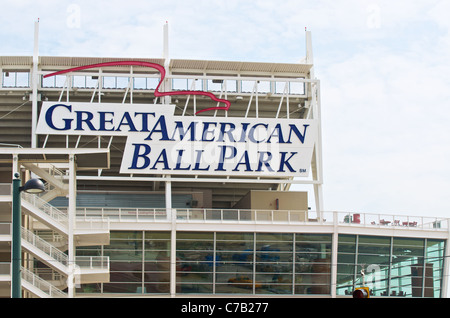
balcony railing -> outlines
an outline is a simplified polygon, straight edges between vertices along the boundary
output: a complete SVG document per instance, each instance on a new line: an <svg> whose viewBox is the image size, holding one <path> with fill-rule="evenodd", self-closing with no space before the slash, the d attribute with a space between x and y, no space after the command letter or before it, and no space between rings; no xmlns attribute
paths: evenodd
<svg viewBox="0 0 450 318"><path fill-rule="evenodd" d="M109 256L77 256L76 255L75 260L76 265L83 269L94 269L109 270L110 261L109 260Z"/></svg>
<svg viewBox="0 0 450 318"><path fill-rule="evenodd" d="M23 267L21 268L22 278L22 279L28 282L51 297L58 298L65 298L68 296L65 293L46 281L36 275L27 269Z"/></svg>
<svg viewBox="0 0 450 318"><path fill-rule="evenodd" d="M265 210L243 209L203 209L192 208L188 209L171 209L172 213L175 213L175 219L177 223L243 223L266 224L293 224L326 225L355 226L374 227L402 229L445 230L449 228L448 219L440 217L395 215L349 212L326 211L319 214L315 211L293 210ZM107 217L112 222L170 222L170 217L165 208L87 208L77 208L77 217Z"/></svg>
<svg viewBox="0 0 450 318"><path fill-rule="evenodd" d="M67 224L67 214L63 212L57 208L48 203L36 195L27 193L25 192L21 192L22 201L23 200L24 200L31 204L45 213L55 220L63 224Z"/></svg>
<svg viewBox="0 0 450 318"><path fill-rule="evenodd" d="M112 221L134 222L145 221L161 221L165 222L167 218L166 208L110 208L86 207L84 208L77 208L77 219L102 218L106 218ZM60 210L64 210L64 208L60 208Z"/></svg>

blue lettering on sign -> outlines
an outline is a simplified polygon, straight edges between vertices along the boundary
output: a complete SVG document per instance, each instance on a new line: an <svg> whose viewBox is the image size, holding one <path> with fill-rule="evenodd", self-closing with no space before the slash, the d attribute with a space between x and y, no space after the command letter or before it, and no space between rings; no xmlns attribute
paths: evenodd
<svg viewBox="0 0 450 318"><path fill-rule="evenodd" d="M145 133L126 146L131 148L126 169L140 171L159 171L198 172L239 173L277 173L284 174L307 173L308 169L299 166L304 164L303 152L289 151L291 149L297 149L297 145L304 145L308 135L314 135L308 122L301 123L266 121L260 118L252 119L211 118L189 117L182 118L163 113L139 111L123 111L118 108L114 111L109 111L85 109L70 105L61 103L48 106L42 122L52 130L69 134L75 132L79 134L110 134ZM176 143L181 141L192 142L192 144ZM195 141L202 148L197 150Z"/></svg>
<svg viewBox="0 0 450 318"><path fill-rule="evenodd" d="M245 170L243 171L253 171L251 168L248 152L246 151L245 151L239 160L235 167L232 171L241 171L237 168L241 165L245 165Z"/></svg>
<svg viewBox="0 0 450 318"><path fill-rule="evenodd" d="M62 130L60 131L72 129L71 128L71 123L73 119L63 119L64 123L65 123L64 127L60 128L56 127L53 122L53 114L54 110L58 107L63 107L67 109L68 109L70 113L72 109L71 106L66 105L62 104L55 104L48 109L45 115L45 120L48 126L53 129L56 130Z"/></svg>
<svg viewBox="0 0 450 318"><path fill-rule="evenodd" d="M224 166L225 160L229 159L233 159L236 156L237 152L236 148L232 146L219 146L220 150L219 160L217 168L216 167L215 171L225 171ZM231 150L227 156L227 149Z"/></svg>
<svg viewBox="0 0 450 318"><path fill-rule="evenodd" d="M189 141L246 143L248 141L255 144L276 142L280 144L293 144L295 136L303 145L309 124L303 124L303 130L295 124L288 124L289 131L284 132L280 123L270 128L268 124L260 122L254 124L243 122L238 125L230 122L192 121L186 125L183 121L176 121L173 130L169 132L165 114L161 115L156 119L154 112L139 112L131 113L126 111L116 116L114 112L78 110L72 111L72 106L63 104L56 104L49 107L45 114L45 122L51 129L59 131L94 131L106 131L149 132L145 140L173 141L182 140L187 136ZM62 124L55 124L54 111L59 108L67 111L68 116L62 116L58 113L58 119Z"/></svg>
<svg viewBox="0 0 450 318"><path fill-rule="evenodd" d="M291 172L295 172L295 170L294 170L289 162L289 160L298 152L291 152L291 155L286 160L286 156L287 152L280 152L281 155L280 164L278 172L285 172L284 167L285 165L289 170Z"/></svg>
<svg viewBox="0 0 450 318"><path fill-rule="evenodd" d="M170 140L170 138L168 136L167 128L165 118L165 116L161 115L163 116L160 116L153 128L145 139L146 140L152 140L152 138L151 138L154 133L160 133L161 135L160 139L158 140Z"/></svg>
<svg viewBox="0 0 450 318"><path fill-rule="evenodd" d="M176 162L174 167L169 166L171 165L167 155L167 150L163 148L157 151L156 154L152 154L152 149L150 145L142 143L133 143L134 148L133 155L129 169L143 170L141 169L158 170L160 166L164 170L187 171L209 171L211 165L206 165L202 166L204 150L196 150L194 163L188 163L190 161L184 157L186 152L185 149L176 149L177 157ZM254 171L261 172L263 171L274 172L272 165L273 154L268 151L257 151L257 162L251 162L248 151L244 150L241 155L237 158L238 151L236 147L232 146L219 146L219 154L214 171L226 171L226 165L229 161L235 167L230 171L241 171L250 172ZM285 172L286 168L290 172L296 172L290 161L299 153L295 152L280 152L279 166L277 172ZM300 169L299 172L303 173L307 171L306 169ZM256 165L256 169L252 168L252 164ZM154 162L151 161L151 157L155 158ZM237 162L233 160L239 158Z"/></svg>
<svg viewBox="0 0 450 318"><path fill-rule="evenodd" d="M196 155L195 165L193 170L196 171L209 171L210 165L209 165L206 167L201 168L200 165L202 161L201 159L203 154L204 150L196 150L197 156Z"/></svg>
<svg viewBox="0 0 450 318"><path fill-rule="evenodd" d="M132 163L129 169L143 169L147 168L150 164L150 159L146 156L151 153L151 148L149 145L145 144L131 144L135 147L133 155ZM141 157L144 161L143 165L138 166L138 161ZM144 150L142 154L141 152L141 146Z"/></svg>
<svg viewBox="0 0 450 318"><path fill-rule="evenodd" d="M106 119L106 115L108 114L114 116L114 113L112 112L99 112L100 118L99 122L100 124L99 130L102 131L114 131L114 128L107 129L106 126L107 123L112 125L113 123L113 118L108 118L108 120Z"/></svg>

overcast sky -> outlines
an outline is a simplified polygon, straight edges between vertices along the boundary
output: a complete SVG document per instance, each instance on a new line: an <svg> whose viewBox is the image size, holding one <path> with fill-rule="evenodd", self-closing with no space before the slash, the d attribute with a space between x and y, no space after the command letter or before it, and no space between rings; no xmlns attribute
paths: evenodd
<svg viewBox="0 0 450 318"><path fill-rule="evenodd" d="M170 58L297 63L305 56L305 27L312 32L315 72L321 83L324 165L324 201L326 210L352 211L450 217L450 0L398 1L359 0L335 1L271 0L259 1L215 0L151 1L137 0L120 1L2 0L0 15L3 26L0 30L0 55L33 55L33 23L39 19L39 55L122 57L162 57L162 29L165 22L169 22Z"/></svg>

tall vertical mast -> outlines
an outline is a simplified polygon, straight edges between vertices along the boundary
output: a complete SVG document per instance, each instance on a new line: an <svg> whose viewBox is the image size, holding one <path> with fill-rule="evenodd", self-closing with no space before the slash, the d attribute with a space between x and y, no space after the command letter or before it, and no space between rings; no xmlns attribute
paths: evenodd
<svg viewBox="0 0 450 318"><path fill-rule="evenodd" d="M169 42L168 27L168 23L167 20L163 27L163 51L164 65L166 73L166 78L164 81L164 85L165 91L170 91L171 88L169 79L167 79L167 75L170 75L169 64L170 64L169 51ZM163 100L165 105L166 104L170 104L171 100L170 96L165 96Z"/></svg>
<svg viewBox="0 0 450 318"><path fill-rule="evenodd" d="M39 52L38 42L39 32L39 20L35 22L34 37L33 63L32 78L32 117L31 130L32 128L31 137L31 147L36 149L37 143L36 128L37 122L38 100L38 83L39 79L38 74L38 66L39 60L38 56Z"/></svg>

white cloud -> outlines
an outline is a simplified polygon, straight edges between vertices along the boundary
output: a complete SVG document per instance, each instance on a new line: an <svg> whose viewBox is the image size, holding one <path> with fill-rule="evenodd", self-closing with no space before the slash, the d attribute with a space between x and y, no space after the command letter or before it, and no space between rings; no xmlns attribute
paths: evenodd
<svg viewBox="0 0 450 318"><path fill-rule="evenodd" d="M123 1L95 1L75 0L71 2L14 0L2 5L1 15L3 24L9 27L0 29L0 54L32 55L33 22L40 18L40 51L41 55L144 57L160 57L162 53L162 27L167 19L169 23L171 58L213 59L279 62L297 62L304 56L304 27L312 31L316 74L322 82L322 94L325 176L324 199L327 209L379 211L400 211L417 214L445 214L450 207L446 192L450 185L450 169L446 163L450 155L449 106L450 62L450 24L448 16L450 5L447 1L430 0L414 1L360 0L333 1L265 0L246 2L234 0L224 1L158 1L128 0L125 6Z"/></svg>
<svg viewBox="0 0 450 318"><path fill-rule="evenodd" d="M447 88L450 84L447 56L449 51L444 41L429 41L427 32L407 34L422 27L427 31L434 30L434 21L396 31L397 44L392 46L388 35L386 41L375 41L359 47L354 53L348 52L340 57L339 61L325 59L333 64L318 64L322 81L325 150L325 166L327 207L357 209L380 212L445 215L450 207L450 202L446 197L450 182L450 169L446 163L450 157L450 129L448 125L450 118L449 106L450 94ZM444 39L449 35L445 29L430 37ZM412 15L412 20L423 20ZM397 26L403 23L391 23Z"/></svg>

